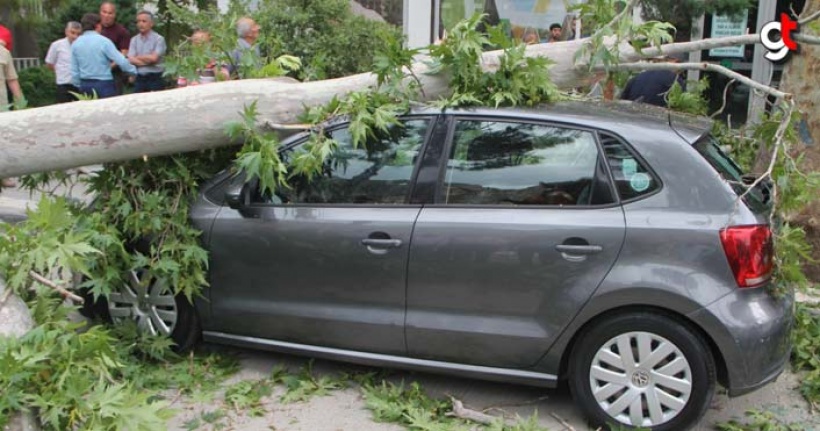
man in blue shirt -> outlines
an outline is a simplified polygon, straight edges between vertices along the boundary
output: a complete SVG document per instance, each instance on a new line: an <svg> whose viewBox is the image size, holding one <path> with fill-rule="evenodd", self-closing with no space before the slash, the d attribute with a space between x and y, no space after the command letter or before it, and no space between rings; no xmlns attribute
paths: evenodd
<svg viewBox="0 0 820 431"><path fill-rule="evenodd" d="M71 70L73 83L83 93L89 96L95 93L99 99L116 96L116 88L111 70L111 62L116 63L124 73L135 75L138 70L117 49L109 39L99 34L101 27L101 20L99 15L94 13L87 13L82 18L81 22L83 33L71 46L72 57Z"/></svg>

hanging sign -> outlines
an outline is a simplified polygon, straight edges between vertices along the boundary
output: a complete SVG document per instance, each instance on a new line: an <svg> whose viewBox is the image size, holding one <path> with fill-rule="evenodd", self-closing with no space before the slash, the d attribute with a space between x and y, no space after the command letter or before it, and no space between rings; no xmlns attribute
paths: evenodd
<svg viewBox="0 0 820 431"><path fill-rule="evenodd" d="M711 26L711 38L731 36L737 36L746 34L748 19L748 11L744 11L735 15L721 15L713 14ZM713 57L744 57L744 45L734 46L715 48L709 50L709 55Z"/></svg>

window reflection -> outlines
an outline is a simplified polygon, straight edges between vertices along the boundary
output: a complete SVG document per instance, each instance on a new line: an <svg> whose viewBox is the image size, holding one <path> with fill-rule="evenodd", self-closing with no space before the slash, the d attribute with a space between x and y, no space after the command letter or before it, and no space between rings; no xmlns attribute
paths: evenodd
<svg viewBox="0 0 820 431"><path fill-rule="evenodd" d="M450 29L459 21L469 17L478 12L487 14L487 20L489 24L503 26L510 37L520 40L527 38L533 41L537 40L541 42L547 42L551 40L550 28L554 23L561 26L560 40L575 39L576 28L572 13L568 13L568 7L578 3L579 0L440 0L440 17L442 29Z"/></svg>
<svg viewBox="0 0 820 431"><path fill-rule="evenodd" d="M426 119L406 121L401 125L391 126L387 132L380 132L370 138L364 146L354 147L350 131L345 127L331 132L330 136L337 144L332 154L325 163L323 173L309 180L305 178L295 178L291 181L292 189L282 191L284 202L297 203L342 203L375 204L400 204L405 203L409 189L409 183L430 122ZM297 148L296 152L305 150Z"/></svg>
<svg viewBox="0 0 820 431"><path fill-rule="evenodd" d="M445 180L444 200L448 204L544 205L576 205L589 203L598 155L594 139L590 132L523 123L476 121L460 121L457 125Z"/></svg>

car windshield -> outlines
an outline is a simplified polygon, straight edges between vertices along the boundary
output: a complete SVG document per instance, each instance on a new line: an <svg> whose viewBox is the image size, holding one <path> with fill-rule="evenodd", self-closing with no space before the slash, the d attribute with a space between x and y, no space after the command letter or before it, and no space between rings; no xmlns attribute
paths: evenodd
<svg viewBox="0 0 820 431"><path fill-rule="evenodd" d="M743 195L748 189L748 185L754 181L753 177L744 174L742 170L721 148L717 139L710 135L706 135L697 141L693 146L723 178L728 181L732 188L738 196L742 196L745 203L751 207L755 212L767 212L770 208L769 204L770 188L770 184L768 180L762 181L750 192L743 196Z"/></svg>

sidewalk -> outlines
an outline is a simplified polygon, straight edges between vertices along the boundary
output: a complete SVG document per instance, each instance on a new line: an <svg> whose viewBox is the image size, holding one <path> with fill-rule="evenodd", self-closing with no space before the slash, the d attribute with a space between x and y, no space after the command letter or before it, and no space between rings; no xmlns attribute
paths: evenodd
<svg viewBox="0 0 820 431"><path fill-rule="evenodd" d="M31 194L26 190L19 187L20 182L18 178L18 187L10 188L3 188L0 192L0 221L11 223L17 222L25 219L27 209L35 209L41 196L40 193ZM86 193L85 184L79 183L70 188L64 186L55 184L53 187L57 194L63 195L78 199L89 201L92 197ZM103 168L99 165L94 166L84 167L84 171L92 173Z"/></svg>

